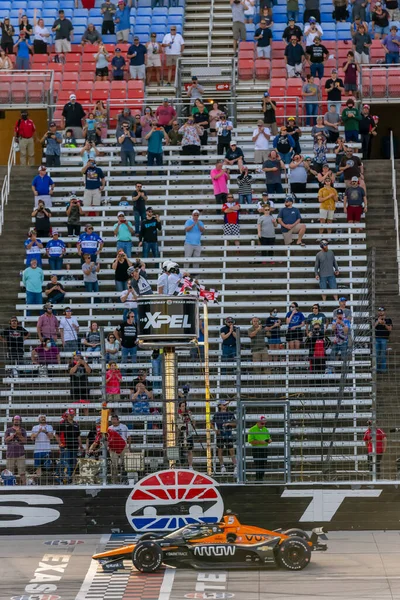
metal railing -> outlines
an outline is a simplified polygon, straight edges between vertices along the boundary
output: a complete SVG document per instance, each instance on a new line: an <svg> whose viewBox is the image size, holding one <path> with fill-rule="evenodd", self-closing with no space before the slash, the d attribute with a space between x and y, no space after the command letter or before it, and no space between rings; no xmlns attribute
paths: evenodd
<svg viewBox="0 0 400 600"><path fill-rule="evenodd" d="M7 171L2 185L1 192L0 220L0 235L2 232L4 221L4 215L5 207L8 202L8 198L10 190L10 183L12 166L15 164L15 156L16 152L14 140L12 140L8 161L7 164Z"/></svg>
<svg viewBox="0 0 400 600"><path fill-rule="evenodd" d="M211 0L210 9L209 30L210 34L208 38L207 51L207 63L209 67L212 57L212 42L213 26L214 8L215 4L214 0Z"/></svg>
<svg viewBox="0 0 400 600"><path fill-rule="evenodd" d="M398 274L398 292L400 296L400 242L399 219L399 213L397 195L396 169L395 166L395 155L394 148L393 129L390 132L390 155L391 159L392 181L392 192L394 207L394 219L396 235L396 251Z"/></svg>

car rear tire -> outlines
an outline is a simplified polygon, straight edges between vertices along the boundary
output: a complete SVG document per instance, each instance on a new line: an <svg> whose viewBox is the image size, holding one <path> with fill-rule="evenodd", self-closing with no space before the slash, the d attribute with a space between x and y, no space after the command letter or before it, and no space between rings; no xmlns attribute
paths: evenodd
<svg viewBox="0 0 400 600"><path fill-rule="evenodd" d="M158 537L160 537L153 533L144 533L138 540L138 542L157 539Z"/></svg>
<svg viewBox="0 0 400 600"><path fill-rule="evenodd" d="M305 531L295 528L291 528L291 529L284 531L283 534L289 536L293 537L293 536L302 538L303 539L307 541L311 541L309 536Z"/></svg>
<svg viewBox="0 0 400 600"><path fill-rule="evenodd" d="M158 570L162 563L163 553L161 547L156 543L150 540L145 541L141 541L137 544L132 553L132 561L135 568L141 572L154 572Z"/></svg>
<svg viewBox="0 0 400 600"><path fill-rule="evenodd" d="M293 536L285 540L278 546L276 557L278 565L288 570L298 571L304 569L309 564L311 556L311 548L303 538Z"/></svg>

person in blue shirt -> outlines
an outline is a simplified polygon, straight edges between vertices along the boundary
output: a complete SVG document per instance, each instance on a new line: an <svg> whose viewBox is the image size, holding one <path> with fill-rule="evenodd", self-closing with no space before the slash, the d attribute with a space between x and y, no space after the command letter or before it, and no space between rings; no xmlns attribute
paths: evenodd
<svg viewBox="0 0 400 600"><path fill-rule="evenodd" d="M168 146L169 142L169 138L164 128L154 121L152 123L152 128L145 138L148 142L148 146L147 165L151 166L155 164L160 167L163 163L163 148L162 143L163 139ZM147 174L152 175L151 170Z"/></svg>
<svg viewBox="0 0 400 600"><path fill-rule="evenodd" d="M121 164L124 166L134 166L135 162L135 153L134 142L136 139L133 133L130 129L129 123L127 122L122 124L122 130L121 134L118 138L118 142L121 147ZM133 170L128 174L134 175ZM122 174L126 175L127 173L125 170Z"/></svg>
<svg viewBox="0 0 400 600"><path fill-rule="evenodd" d="M124 80L124 72L126 64L126 60L121 54L121 49L117 47L115 50L115 54L111 61L111 68L114 81L115 80Z"/></svg>
<svg viewBox="0 0 400 600"><path fill-rule="evenodd" d="M125 4L124 0L118 0L118 7L115 13L114 21L116 25L116 32L117 42L129 42L130 24L130 10L132 6L132 0L127 0L127 3Z"/></svg>
<svg viewBox="0 0 400 600"><path fill-rule="evenodd" d="M305 317L303 313L299 311L298 303L292 302L286 315L286 321L287 327L286 340L289 350L296 350L300 349L301 342L304 336L303 330L302 330L305 324ZM295 354L292 360L300 360L302 356Z"/></svg>
<svg viewBox="0 0 400 600"><path fill-rule="evenodd" d="M82 168L81 172L85 177L85 190L83 200L83 206L99 206L101 203L101 193L104 189L105 185L105 177L101 168L97 167L94 159L89 158L88 163Z"/></svg>
<svg viewBox="0 0 400 600"><path fill-rule="evenodd" d="M40 239L36 237L36 230L31 230L28 234L28 239L24 243L25 248L26 252L26 266L29 267L33 259L37 261L37 266L42 267L41 249L43 249L43 245Z"/></svg>
<svg viewBox="0 0 400 600"><path fill-rule="evenodd" d="M65 254L66 250L66 246L64 242L59 238L59 233L57 229L52 229L52 239L47 242L46 247L46 255L48 256L50 269L52 272L55 271L62 270L63 266L63 258Z"/></svg>
<svg viewBox="0 0 400 600"><path fill-rule="evenodd" d="M145 79L147 56L147 50L146 45L140 44L138 36L134 36L134 43L130 46L128 50L127 57L130 61L130 67L129 65L130 75L131 79L138 79L143 80Z"/></svg>
<svg viewBox="0 0 400 600"><path fill-rule="evenodd" d="M278 222L281 226L281 231L283 235L285 245L290 245L293 240L293 234L297 233L298 235L297 245L305 246L302 240L306 230L306 225L301 222L301 214L299 210L293 206L293 198L291 195L287 195L285 199L285 207L280 209L278 216Z"/></svg>
<svg viewBox="0 0 400 600"><path fill-rule="evenodd" d="M200 212L197 210L193 210L191 218L186 221L185 226L185 242L184 247L185 257L201 257L201 237L205 230L204 223L199 218ZM199 263L193 263L193 268L196 273L192 273L193 277L197 273L200 267Z"/></svg>
<svg viewBox="0 0 400 600"><path fill-rule="evenodd" d="M100 253L104 245L103 241L99 234L93 232L93 226L89 224L85 226L85 232L80 235L78 240L77 245L78 254L80 255L82 264L84 261L83 255L88 253L91 257L93 262L96 263L97 259L97 254Z"/></svg>
<svg viewBox="0 0 400 600"><path fill-rule="evenodd" d="M31 46L26 38L25 32L21 31L19 35L19 39L14 46L14 52L17 56L16 61L16 70L29 70L30 66L30 54L34 54Z"/></svg>
<svg viewBox="0 0 400 600"><path fill-rule="evenodd" d="M47 173L46 165L41 165L38 170L39 174L33 179L32 184L32 190L34 194L35 208L39 207L38 206L39 200L42 200L44 203L46 208L52 208L52 202L51 197L53 193L54 189L54 183L50 176Z"/></svg>

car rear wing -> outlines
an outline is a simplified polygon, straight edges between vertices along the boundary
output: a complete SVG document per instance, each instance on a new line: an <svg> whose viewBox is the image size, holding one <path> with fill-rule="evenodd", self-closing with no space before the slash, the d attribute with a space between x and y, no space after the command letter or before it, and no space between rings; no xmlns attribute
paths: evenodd
<svg viewBox="0 0 400 600"><path fill-rule="evenodd" d="M322 540L329 540L326 534L327 532L323 527L313 528L310 538L312 545L312 550L319 551L327 551L327 544L319 542Z"/></svg>

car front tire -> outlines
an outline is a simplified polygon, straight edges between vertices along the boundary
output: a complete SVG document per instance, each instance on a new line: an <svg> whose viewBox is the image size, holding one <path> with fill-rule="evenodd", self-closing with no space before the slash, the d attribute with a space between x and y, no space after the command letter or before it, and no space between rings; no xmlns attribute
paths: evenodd
<svg viewBox="0 0 400 600"><path fill-rule="evenodd" d="M161 567L163 556L163 552L160 546L152 541L148 540L146 541L142 541L137 544L132 553L132 561L135 568L139 571L148 573L157 571Z"/></svg>
<svg viewBox="0 0 400 600"><path fill-rule="evenodd" d="M288 570L296 571L304 569L309 564L311 556L311 548L303 538L293 536L285 540L278 546L276 557L278 565Z"/></svg>

